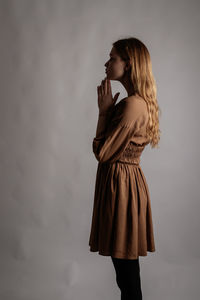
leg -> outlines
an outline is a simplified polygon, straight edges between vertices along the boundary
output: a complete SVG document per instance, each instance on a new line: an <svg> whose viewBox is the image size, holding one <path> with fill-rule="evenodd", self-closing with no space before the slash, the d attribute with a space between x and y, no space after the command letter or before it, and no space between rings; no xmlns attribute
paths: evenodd
<svg viewBox="0 0 200 300"><path fill-rule="evenodd" d="M116 280L117 284L121 291L121 300L142 300L142 296L141 285L140 275L139 258L137 259L122 259L111 257L116 273Z"/></svg>

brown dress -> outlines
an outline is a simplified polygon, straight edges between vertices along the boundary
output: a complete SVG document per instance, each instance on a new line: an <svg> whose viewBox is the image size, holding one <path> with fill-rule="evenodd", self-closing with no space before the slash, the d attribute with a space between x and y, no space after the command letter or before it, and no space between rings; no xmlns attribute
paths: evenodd
<svg viewBox="0 0 200 300"><path fill-rule="evenodd" d="M147 256L147 251L154 252L155 250L154 237L149 189L144 175L140 165L140 157L142 152L149 141L146 135L146 127L148 120L148 114L147 105L144 99L138 96L131 96L123 99L110 109L106 115L100 116L102 125L97 129L96 137L93 140L93 151L98 162L95 187L92 219L90 236L89 241L90 251L97 252L101 255L127 259L136 259L140 256Z"/></svg>

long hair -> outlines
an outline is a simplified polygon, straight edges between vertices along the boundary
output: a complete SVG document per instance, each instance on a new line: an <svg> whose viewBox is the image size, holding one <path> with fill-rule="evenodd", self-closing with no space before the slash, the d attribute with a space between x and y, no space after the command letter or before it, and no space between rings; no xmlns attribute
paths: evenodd
<svg viewBox="0 0 200 300"><path fill-rule="evenodd" d="M129 69L130 75L130 79L133 85L134 91L146 101L148 109L149 117L147 128L147 137L149 138L150 144L152 148L158 147L161 132L159 128L159 114L161 111L157 102L157 89L155 80L152 71L152 65L150 55L148 49L139 39L132 37L116 40L112 45L114 46L118 54L122 60L130 62L131 68Z"/></svg>

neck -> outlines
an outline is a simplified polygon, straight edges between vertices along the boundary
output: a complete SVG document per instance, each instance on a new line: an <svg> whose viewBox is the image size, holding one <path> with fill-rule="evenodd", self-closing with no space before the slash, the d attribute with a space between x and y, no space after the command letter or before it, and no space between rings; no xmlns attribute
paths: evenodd
<svg viewBox="0 0 200 300"><path fill-rule="evenodd" d="M119 80L126 90L128 95L128 97L135 95L136 93L133 87L133 83L131 81L130 76L129 78L126 74L124 77Z"/></svg>

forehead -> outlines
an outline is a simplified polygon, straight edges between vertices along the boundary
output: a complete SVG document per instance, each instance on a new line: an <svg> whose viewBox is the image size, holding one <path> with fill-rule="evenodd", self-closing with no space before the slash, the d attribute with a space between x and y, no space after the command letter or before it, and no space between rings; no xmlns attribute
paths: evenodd
<svg viewBox="0 0 200 300"><path fill-rule="evenodd" d="M109 55L116 55L117 56L118 55L114 47L113 47L110 52Z"/></svg>

